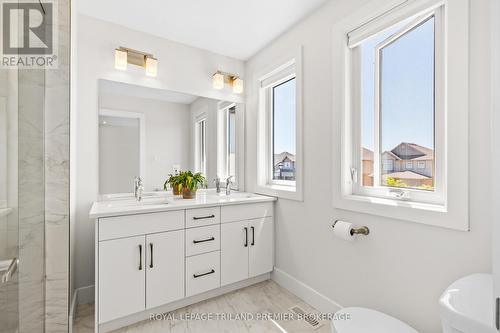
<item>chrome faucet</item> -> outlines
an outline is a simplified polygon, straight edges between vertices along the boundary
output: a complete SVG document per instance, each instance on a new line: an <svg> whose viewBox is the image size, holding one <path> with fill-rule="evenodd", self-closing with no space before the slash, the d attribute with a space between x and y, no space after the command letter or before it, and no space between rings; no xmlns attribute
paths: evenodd
<svg viewBox="0 0 500 333"><path fill-rule="evenodd" d="M230 195L231 191L231 187L232 181L230 180L234 177L233 176L229 176L226 180L226 195Z"/></svg>
<svg viewBox="0 0 500 333"><path fill-rule="evenodd" d="M219 177L216 177L213 181L215 184L216 188L216 192L219 193L220 193L221 189L220 184L221 186L221 181Z"/></svg>
<svg viewBox="0 0 500 333"><path fill-rule="evenodd" d="M141 201L142 199L143 192L144 190L143 181L141 177L135 177L134 182L134 195L137 201Z"/></svg>

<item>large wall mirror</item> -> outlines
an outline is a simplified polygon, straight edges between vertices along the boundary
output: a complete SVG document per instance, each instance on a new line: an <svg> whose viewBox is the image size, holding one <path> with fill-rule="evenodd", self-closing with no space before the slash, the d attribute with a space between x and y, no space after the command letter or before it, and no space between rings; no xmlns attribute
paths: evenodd
<svg viewBox="0 0 500 333"><path fill-rule="evenodd" d="M145 192L162 191L164 183L169 174L173 174L181 170L190 170L203 173L209 182L209 186L213 186L213 180L218 177L223 180L229 176L233 176L233 188L242 189L243 171L244 109L242 104L158 89L149 88L104 80L99 81L99 191L101 195L128 193L133 192L135 177L142 177Z"/></svg>

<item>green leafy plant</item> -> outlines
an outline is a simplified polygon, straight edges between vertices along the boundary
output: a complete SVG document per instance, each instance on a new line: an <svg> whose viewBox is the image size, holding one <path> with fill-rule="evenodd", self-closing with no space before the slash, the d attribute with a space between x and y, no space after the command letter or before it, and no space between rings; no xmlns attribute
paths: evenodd
<svg viewBox="0 0 500 333"><path fill-rule="evenodd" d="M387 186L394 187L408 187L408 185L401 180L399 179L395 179L391 177L387 177L386 184Z"/></svg>
<svg viewBox="0 0 500 333"><path fill-rule="evenodd" d="M209 186L208 185L206 178L201 174L203 173L194 173L194 174L190 171L182 171L178 176L178 181L179 183L182 187L182 189L186 189L192 192L196 192L200 186L206 188Z"/></svg>
<svg viewBox="0 0 500 333"><path fill-rule="evenodd" d="M177 175L169 174L169 178L165 181L164 186L164 190L168 190L168 186L170 185L170 187L180 192L182 188L179 175Z"/></svg>

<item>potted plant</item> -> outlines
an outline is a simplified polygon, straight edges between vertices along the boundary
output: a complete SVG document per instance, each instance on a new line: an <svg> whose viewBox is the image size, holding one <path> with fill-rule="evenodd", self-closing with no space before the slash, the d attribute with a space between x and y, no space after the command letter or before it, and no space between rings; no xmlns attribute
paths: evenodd
<svg viewBox="0 0 500 333"><path fill-rule="evenodd" d="M164 190L166 191L168 190L168 186L169 184L172 189L173 195L179 195L181 194L182 186L180 183L180 179L179 175L175 175L169 174L169 178L165 181L164 186Z"/></svg>
<svg viewBox="0 0 500 333"><path fill-rule="evenodd" d="M184 199L192 199L196 197L196 192L200 186L205 188L209 186L204 176L200 173L196 173L194 174L190 171L184 171L179 174L179 183L181 187L182 191L182 195Z"/></svg>

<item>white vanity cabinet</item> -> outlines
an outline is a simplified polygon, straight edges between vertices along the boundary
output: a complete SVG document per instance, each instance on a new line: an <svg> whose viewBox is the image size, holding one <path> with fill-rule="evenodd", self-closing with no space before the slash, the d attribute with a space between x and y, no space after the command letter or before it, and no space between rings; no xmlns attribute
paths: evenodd
<svg viewBox="0 0 500 333"><path fill-rule="evenodd" d="M145 241L144 236L137 236L120 239L108 240L99 243L99 279L98 283L99 287L99 321L104 322L125 316L145 309L145 254L144 250Z"/></svg>
<svg viewBox="0 0 500 333"><path fill-rule="evenodd" d="M274 244L273 199L255 195L257 202L226 202L210 205L205 204L200 207L193 201L174 201L163 211L155 211L114 213L117 216L100 216L99 212L90 214L96 219L96 332L107 332L149 318L150 313L166 312L268 279L273 268L274 256Z"/></svg>
<svg viewBox="0 0 500 333"><path fill-rule="evenodd" d="M181 299L184 295L184 256L185 250L184 211L177 211L104 218L98 219L97 248L97 262L98 268L96 273L98 306L98 323L103 323Z"/></svg>
<svg viewBox="0 0 500 333"><path fill-rule="evenodd" d="M239 205L229 206L221 208L221 215L223 223L221 227L221 285L227 285L272 271L274 259L274 240L273 207L272 203L258 203L260 204Z"/></svg>

